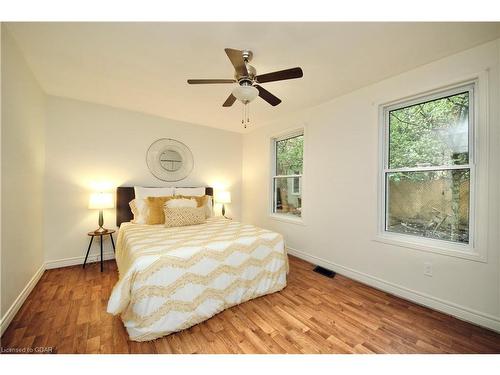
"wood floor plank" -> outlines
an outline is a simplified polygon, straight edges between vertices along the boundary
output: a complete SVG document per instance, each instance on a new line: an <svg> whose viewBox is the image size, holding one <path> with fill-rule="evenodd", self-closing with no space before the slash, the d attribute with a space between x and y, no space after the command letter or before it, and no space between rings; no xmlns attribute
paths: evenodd
<svg viewBox="0 0 500 375"><path fill-rule="evenodd" d="M183 331L149 342L131 342L120 318L106 313L107 302L118 276L115 261L107 261L102 274L98 263L89 264L86 269L76 266L46 271L17 314L3 336L1 344L4 348L26 348L52 347L55 353L297 353L500 353L500 335L492 331L470 324L447 315L407 301L339 275L331 279L312 272L312 264L290 256L290 271L287 288L280 292L258 298L224 311L207 321Z"/></svg>

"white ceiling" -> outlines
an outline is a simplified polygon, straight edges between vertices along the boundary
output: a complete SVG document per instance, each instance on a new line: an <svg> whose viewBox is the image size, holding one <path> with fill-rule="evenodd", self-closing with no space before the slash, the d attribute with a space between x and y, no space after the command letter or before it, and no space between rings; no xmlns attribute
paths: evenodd
<svg viewBox="0 0 500 375"><path fill-rule="evenodd" d="M191 86L186 83L187 78L233 78L233 68L224 52L224 48L251 49L254 53L252 64L260 74L297 66L302 67L305 76L301 79L268 83L262 85L284 101L278 107L272 107L259 98L251 104L251 121L258 126L289 112L309 107L375 82L493 39L500 37L500 23L10 23L6 25L14 36L42 87L50 95L61 96L133 110L165 117L235 131L243 131L241 124L241 106L236 103L230 108L223 108L222 104L231 91L232 85L209 85Z"/></svg>

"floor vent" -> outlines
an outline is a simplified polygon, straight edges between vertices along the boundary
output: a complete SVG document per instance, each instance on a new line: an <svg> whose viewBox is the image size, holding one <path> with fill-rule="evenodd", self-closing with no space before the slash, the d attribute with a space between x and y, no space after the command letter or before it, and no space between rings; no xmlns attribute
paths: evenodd
<svg viewBox="0 0 500 375"><path fill-rule="evenodd" d="M315 272L327 277L332 278L337 274L333 271L327 269L320 266L316 266L313 270Z"/></svg>

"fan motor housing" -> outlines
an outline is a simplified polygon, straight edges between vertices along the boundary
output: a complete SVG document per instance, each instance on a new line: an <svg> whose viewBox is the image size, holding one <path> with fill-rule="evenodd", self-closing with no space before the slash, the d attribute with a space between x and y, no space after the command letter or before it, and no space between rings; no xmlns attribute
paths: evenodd
<svg viewBox="0 0 500 375"><path fill-rule="evenodd" d="M246 76L235 73L235 79L239 82L246 80L248 80L252 82L254 82L256 75L256 69L252 66L250 64L246 63L246 67L248 72L248 75Z"/></svg>
<svg viewBox="0 0 500 375"><path fill-rule="evenodd" d="M252 86L254 81L248 78L244 77L239 80L238 83L241 86Z"/></svg>
<svg viewBox="0 0 500 375"><path fill-rule="evenodd" d="M248 50L244 50L240 52L242 53L242 55L248 75L241 75L236 72L234 76L240 85L244 85L253 84L255 80L256 75L256 69L248 63L252 60L253 56L253 55L252 51Z"/></svg>

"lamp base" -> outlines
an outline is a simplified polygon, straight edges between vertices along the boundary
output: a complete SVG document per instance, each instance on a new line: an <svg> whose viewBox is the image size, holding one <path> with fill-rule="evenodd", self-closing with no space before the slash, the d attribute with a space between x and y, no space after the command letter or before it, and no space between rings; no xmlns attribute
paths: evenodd
<svg viewBox="0 0 500 375"><path fill-rule="evenodd" d="M93 231L96 234L104 234L108 232L109 232L109 230L105 228L101 227L99 227L99 228Z"/></svg>
<svg viewBox="0 0 500 375"><path fill-rule="evenodd" d="M226 216L225 213L225 207L223 203L222 205L222 217L226 218L227 219L232 220L232 219Z"/></svg>
<svg viewBox="0 0 500 375"><path fill-rule="evenodd" d="M99 228L94 231L95 234L103 234L108 232L108 229L104 228L103 225L104 222L103 217L103 210L100 210L99 213L99 220L98 222Z"/></svg>

